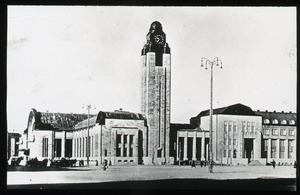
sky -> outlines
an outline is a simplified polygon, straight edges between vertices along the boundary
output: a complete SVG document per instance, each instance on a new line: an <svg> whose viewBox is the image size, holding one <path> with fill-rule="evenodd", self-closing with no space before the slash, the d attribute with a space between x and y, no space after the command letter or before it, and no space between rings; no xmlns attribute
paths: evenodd
<svg viewBox="0 0 300 195"><path fill-rule="evenodd" d="M201 67L201 56L212 60L216 57L222 59L223 70L214 65L213 107L217 108L239 103L249 106L254 110L296 112L297 73L296 58L296 7L145 7L123 6L8 6L7 27L7 123L8 131L21 133L26 129L29 113L32 107L41 112L80 113L87 113L87 110L82 108L83 104L93 104L92 115L102 111L112 111L122 108L123 110L140 113L141 81L141 50L146 42L146 36L153 21L160 21L166 34L166 40L171 49L171 123L189 123L189 119L210 107L210 71Z"/></svg>

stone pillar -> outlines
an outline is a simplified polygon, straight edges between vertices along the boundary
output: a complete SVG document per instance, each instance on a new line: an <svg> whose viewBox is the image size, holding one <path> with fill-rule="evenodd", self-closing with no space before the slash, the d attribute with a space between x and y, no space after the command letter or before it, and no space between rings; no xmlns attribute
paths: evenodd
<svg viewBox="0 0 300 195"><path fill-rule="evenodd" d="M131 146L130 145L130 134L128 134L127 137L127 157L129 157L129 151Z"/></svg>
<svg viewBox="0 0 300 195"><path fill-rule="evenodd" d="M208 160L209 152L209 144L206 144L206 160Z"/></svg>
<svg viewBox="0 0 300 195"><path fill-rule="evenodd" d="M187 155L187 151L188 147L187 149L188 141L188 133L186 130L184 140L184 155L183 160L188 160Z"/></svg>
<svg viewBox="0 0 300 195"><path fill-rule="evenodd" d="M192 160L197 160L196 157L196 132L194 132L193 139L193 145L192 149L193 147L192 156Z"/></svg>
<svg viewBox="0 0 300 195"><path fill-rule="evenodd" d="M204 132L201 138L201 161L204 161L205 159L205 134Z"/></svg>
<svg viewBox="0 0 300 195"><path fill-rule="evenodd" d="M280 139L276 139L276 149L275 158L278 159L279 159L280 145L279 146Z"/></svg>
<svg viewBox="0 0 300 195"><path fill-rule="evenodd" d="M179 134L177 130L176 146L176 159L179 160L180 160L179 157L179 151L180 153L179 144Z"/></svg>
<svg viewBox="0 0 300 195"><path fill-rule="evenodd" d="M267 142L267 162L271 162L271 139L269 138Z"/></svg>
<svg viewBox="0 0 300 195"><path fill-rule="evenodd" d="M76 139L75 138L72 139L73 149L72 149L72 157L77 157L75 156L76 155ZM74 133L75 134L75 133ZM75 137L75 136L74 137Z"/></svg>
<svg viewBox="0 0 300 195"><path fill-rule="evenodd" d="M65 157L65 145L66 135L66 131L62 131L62 135L61 150L61 157Z"/></svg>

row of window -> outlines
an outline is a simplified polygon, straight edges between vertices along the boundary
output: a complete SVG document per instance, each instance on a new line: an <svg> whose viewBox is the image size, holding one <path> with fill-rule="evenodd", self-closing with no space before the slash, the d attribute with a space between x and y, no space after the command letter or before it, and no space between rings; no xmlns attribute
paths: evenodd
<svg viewBox="0 0 300 195"><path fill-rule="evenodd" d="M286 135L287 135L287 129L282 129L278 130L277 128L272 128L270 132L270 129L266 128L265 129L264 127L263 132L265 135L270 135L271 132L271 135L279 135L278 133L279 133L280 130L280 135ZM295 133L294 129L289 129L288 132L289 137L290 136L294 136L295 134Z"/></svg>
<svg viewBox="0 0 300 195"><path fill-rule="evenodd" d="M116 146L117 144L116 152L116 156L119 157L132 157L133 155L133 136L135 135L129 135L123 134L121 135L117 135Z"/></svg>
<svg viewBox="0 0 300 195"><path fill-rule="evenodd" d="M224 145L232 145L230 144L236 145L237 144L236 139L232 139L228 138L230 139L224 138ZM227 142L228 139L228 144Z"/></svg>
<svg viewBox="0 0 300 195"><path fill-rule="evenodd" d="M228 149L230 150L224 150L224 155L223 153L224 157L232 158L230 157L236 158L236 151L237 153L236 149L233 150L233 154L232 155L232 150Z"/></svg>
<svg viewBox="0 0 300 195"><path fill-rule="evenodd" d="M280 124L284 124L295 125L295 120L288 121L290 122L288 124L287 120L283 119L285 120L281 120L280 123ZM279 121L277 119L273 119L272 122L272 124L279 124ZM266 124L270 124L270 120L268 119L264 119L264 123Z"/></svg>
<svg viewBox="0 0 300 195"><path fill-rule="evenodd" d="M279 140L279 146L278 148L276 142L278 141L275 139L271 139L271 147L270 145L271 151L271 158L276 158L276 155L278 151L279 153L279 158L284 158L285 153L287 152L288 156L288 158L292 158L293 146L293 140L287 140L287 149L285 145L286 140L282 139ZM264 145L264 152L267 152L268 150L268 140L266 139L265 138L263 143Z"/></svg>
<svg viewBox="0 0 300 195"><path fill-rule="evenodd" d="M230 132L233 131L233 133L236 133L237 129L237 124L234 120L233 122L231 121L224 121L224 130L225 134ZM249 122L243 121L242 126L243 133L244 132L250 132L254 133L255 129L255 123L253 122Z"/></svg>

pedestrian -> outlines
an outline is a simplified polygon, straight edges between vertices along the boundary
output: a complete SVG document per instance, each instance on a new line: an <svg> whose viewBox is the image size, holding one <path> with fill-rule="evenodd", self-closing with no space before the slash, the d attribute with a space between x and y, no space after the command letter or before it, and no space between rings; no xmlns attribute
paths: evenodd
<svg viewBox="0 0 300 195"><path fill-rule="evenodd" d="M203 166L203 161L200 161L200 165L202 169Z"/></svg>
<svg viewBox="0 0 300 195"><path fill-rule="evenodd" d="M273 158L272 165L274 169L276 165L276 163L274 159Z"/></svg>
<svg viewBox="0 0 300 195"><path fill-rule="evenodd" d="M191 168L194 168L192 167L196 168L195 163L195 161L193 159L191 166L192 164Z"/></svg>
<svg viewBox="0 0 300 195"><path fill-rule="evenodd" d="M294 168L298 167L297 166L297 162L295 160L294 162Z"/></svg>
<svg viewBox="0 0 300 195"><path fill-rule="evenodd" d="M98 166L98 160L96 160L96 166Z"/></svg>
<svg viewBox="0 0 300 195"><path fill-rule="evenodd" d="M107 167L107 160L105 159L103 163L103 171L106 171Z"/></svg>

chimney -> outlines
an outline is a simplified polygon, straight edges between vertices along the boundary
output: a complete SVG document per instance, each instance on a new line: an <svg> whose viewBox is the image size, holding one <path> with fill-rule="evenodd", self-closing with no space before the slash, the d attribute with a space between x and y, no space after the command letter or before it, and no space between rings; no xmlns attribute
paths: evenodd
<svg viewBox="0 0 300 195"><path fill-rule="evenodd" d="M268 112L268 110L265 110L265 112Z"/></svg>
<svg viewBox="0 0 300 195"><path fill-rule="evenodd" d="M277 110L272 111L275 113L276 111Z"/></svg>
<svg viewBox="0 0 300 195"><path fill-rule="evenodd" d="M119 108L120 111L122 111L122 108Z"/></svg>
<svg viewBox="0 0 300 195"><path fill-rule="evenodd" d="M259 108L257 111L258 112L260 112Z"/></svg>
<svg viewBox="0 0 300 195"><path fill-rule="evenodd" d="M281 111L281 113L284 113L284 111Z"/></svg>

